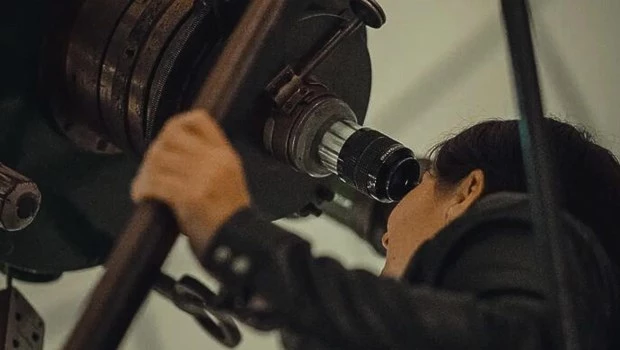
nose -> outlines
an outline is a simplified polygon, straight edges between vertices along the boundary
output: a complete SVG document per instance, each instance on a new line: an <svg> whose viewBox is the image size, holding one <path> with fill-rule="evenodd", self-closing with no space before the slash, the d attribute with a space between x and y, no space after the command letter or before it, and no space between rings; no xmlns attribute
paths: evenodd
<svg viewBox="0 0 620 350"><path fill-rule="evenodd" d="M381 241L384 248L387 249L388 249L389 239L389 233L385 233L383 236Z"/></svg>

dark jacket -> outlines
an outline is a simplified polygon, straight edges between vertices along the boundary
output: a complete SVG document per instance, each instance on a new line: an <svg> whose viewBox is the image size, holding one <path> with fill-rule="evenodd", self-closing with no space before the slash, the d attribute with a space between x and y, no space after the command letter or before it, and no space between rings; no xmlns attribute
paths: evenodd
<svg viewBox="0 0 620 350"><path fill-rule="evenodd" d="M334 259L313 257L306 241L270 223L261 221L249 210L239 212L218 233L203 259L203 265L226 287L228 306L243 320L261 329L282 328L285 348L295 349L550 349L559 343L558 323L544 285L550 281L541 262L530 225L527 197L514 194L486 196L465 214L421 246L410 263L402 281L383 278L361 270L347 270ZM591 231L565 214L563 234L566 238L562 247L570 277L569 289L583 349L616 349L619 344L611 342L620 328L620 285L617 271Z"/></svg>

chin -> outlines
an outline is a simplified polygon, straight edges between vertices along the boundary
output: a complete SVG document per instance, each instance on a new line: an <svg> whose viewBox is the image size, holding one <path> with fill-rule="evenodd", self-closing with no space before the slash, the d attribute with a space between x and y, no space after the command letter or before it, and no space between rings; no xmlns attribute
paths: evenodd
<svg viewBox="0 0 620 350"><path fill-rule="evenodd" d="M395 279L399 278L394 274L394 271L392 271L385 266L382 270L380 274L381 277L391 278Z"/></svg>
<svg viewBox="0 0 620 350"><path fill-rule="evenodd" d="M384 277L386 277L386 267L384 266L379 275L379 276Z"/></svg>

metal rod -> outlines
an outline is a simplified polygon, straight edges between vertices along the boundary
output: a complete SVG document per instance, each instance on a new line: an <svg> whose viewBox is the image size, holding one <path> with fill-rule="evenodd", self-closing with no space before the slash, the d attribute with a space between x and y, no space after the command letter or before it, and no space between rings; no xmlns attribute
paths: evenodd
<svg viewBox="0 0 620 350"><path fill-rule="evenodd" d="M317 54L304 64L303 69L298 74L299 78L303 80L305 78L312 72L337 48L339 44L351 34L364 27L364 23L361 19L357 18L348 23L346 27L342 28L335 34L330 39Z"/></svg>
<svg viewBox="0 0 620 350"><path fill-rule="evenodd" d="M152 201L139 204L124 231L118 238L106 264L106 272L96 287L86 308L64 347L71 350L104 350L117 348L134 317L159 275L160 268L171 249L178 235L178 228L171 210L163 204ZM206 109L214 118L221 120L226 116L240 88L243 84L268 34L274 29L285 9L286 0L252 0L249 4L243 16L237 25L205 84L201 90L193 107Z"/></svg>
<svg viewBox="0 0 620 350"><path fill-rule="evenodd" d="M567 285L567 272L565 267L560 238L560 194L554 185L555 177L549 145L545 136L547 131L544 122L544 114L531 31L528 4L527 0L502 0L502 9L512 62L515 86L521 117L519 125L528 189L532 195L530 207L539 255L543 259L548 283L547 288L553 298L552 302L556 303L557 311L560 321L562 341L565 349L579 349L579 341L570 294Z"/></svg>

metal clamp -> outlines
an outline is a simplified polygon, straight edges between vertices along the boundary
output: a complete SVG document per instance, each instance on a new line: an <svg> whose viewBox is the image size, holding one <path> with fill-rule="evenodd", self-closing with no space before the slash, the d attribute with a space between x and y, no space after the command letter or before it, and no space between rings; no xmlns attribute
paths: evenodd
<svg viewBox="0 0 620 350"><path fill-rule="evenodd" d="M287 65L270 83L266 88L277 108L267 121L263 133L263 145L276 158L290 164L297 170L317 178L329 176L334 172L324 168L319 159L313 156L317 151L322 138L317 135L322 135L334 122L348 120L357 123L357 117L350 107L330 92L328 88L311 77L312 72L333 53L342 41L365 25L375 28L381 27L386 21L386 16L380 5L373 0L352 0L349 4L354 16L343 22L333 35L317 50L299 62Z"/></svg>
<svg viewBox="0 0 620 350"><path fill-rule="evenodd" d="M154 288L157 292L174 303L179 309L194 317L200 326L223 345L230 348L236 347L241 342L241 334L234 320L217 307L219 298L216 294L203 284L194 278L189 276L183 276L178 282L168 275L162 274L154 286Z"/></svg>
<svg viewBox="0 0 620 350"><path fill-rule="evenodd" d="M289 65L281 71L278 75L269 85L267 89L272 95L277 105L282 106L297 89L302 82L335 50L342 41L365 25L374 28L380 28L386 21L386 15L380 5L373 0L351 0L350 7L355 16L343 24L332 36L327 42L304 62L302 62L295 69Z"/></svg>

